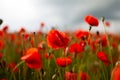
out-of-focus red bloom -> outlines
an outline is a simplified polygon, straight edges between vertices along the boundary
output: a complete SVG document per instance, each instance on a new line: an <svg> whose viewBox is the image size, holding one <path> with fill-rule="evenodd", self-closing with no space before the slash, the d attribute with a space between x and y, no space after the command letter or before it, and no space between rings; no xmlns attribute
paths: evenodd
<svg viewBox="0 0 120 80"><path fill-rule="evenodd" d="M112 42L111 45L115 50L116 48L117 50L118 46L116 42Z"/></svg>
<svg viewBox="0 0 120 80"><path fill-rule="evenodd" d="M4 54L0 53L0 59L4 56L2 55Z"/></svg>
<svg viewBox="0 0 120 80"><path fill-rule="evenodd" d="M102 45L103 47L107 46L107 39L105 35L103 35L101 39Z"/></svg>
<svg viewBox="0 0 120 80"><path fill-rule="evenodd" d="M36 48L31 48L27 50L26 54L22 57L21 56L21 60L24 60L29 68L40 69L42 66L42 60L41 56L38 52L38 49Z"/></svg>
<svg viewBox="0 0 120 80"><path fill-rule="evenodd" d="M48 33L47 38L47 40L48 46L54 49L57 49L66 47L68 45L69 39L65 34L66 33L60 32L57 30L52 30Z"/></svg>
<svg viewBox="0 0 120 80"><path fill-rule="evenodd" d="M3 49L4 45L4 43L1 39L0 41L0 50Z"/></svg>
<svg viewBox="0 0 120 80"><path fill-rule="evenodd" d="M87 39L89 35L89 32L87 31L79 30L75 32L75 37L78 38L83 39Z"/></svg>
<svg viewBox="0 0 120 80"><path fill-rule="evenodd" d="M45 25L44 21L43 23L42 21L40 24L40 27L44 27Z"/></svg>
<svg viewBox="0 0 120 80"><path fill-rule="evenodd" d="M28 40L28 39L30 35L31 34L26 33L25 35L24 33L24 39L25 41Z"/></svg>
<svg viewBox="0 0 120 80"><path fill-rule="evenodd" d="M14 67L16 67L16 63L12 62L8 64L8 68L11 70L13 70L15 68L16 69L12 72L18 72L19 69L17 68Z"/></svg>
<svg viewBox="0 0 120 80"><path fill-rule="evenodd" d="M119 63L113 68L111 76L112 78L112 80L120 80L120 63Z"/></svg>
<svg viewBox="0 0 120 80"><path fill-rule="evenodd" d="M1 37L5 34L4 33L1 29L0 31L0 35Z"/></svg>
<svg viewBox="0 0 120 80"><path fill-rule="evenodd" d="M80 44L76 43L72 44L71 44L69 48L69 52L72 53L79 53L83 51L84 49Z"/></svg>
<svg viewBox="0 0 120 80"><path fill-rule="evenodd" d="M108 60L108 55L104 52L99 52L98 51L97 56L104 64L110 64L111 63L109 59Z"/></svg>
<svg viewBox="0 0 120 80"><path fill-rule="evenodd" d="M49 55L49 53L45 53L44 56L46 59L52 59L53 57L54 56L50 53Z"/></svg>
<svg viewBox="0 0 120 80"><path fill-rule="evenodd" d="M0 80L8 80L5 78L1 78Z"/></svg>
<svg viewBox="0 0 120 80"><path fill-rule="evenodd" d="M72 59L67 57L61 57L56 59L56 64L61 67L65 67L71 64L72 63Z"/></svg>
<svg viewBox="0 0 120 80"><path fill-rule="evenodd" d="M89 73L84 72L80 72L80 80L90 80L90 78L88 74Z"/></svg>
<svg viewBox="0 0 120 80"><path fill-rule="evenodd" d="M27 31L23 28L22 27L19 31L19 34L26 32Z"/></svg>
<svg viewBox="0 0 120 80"><path fill-rule="evenodd" d="M108 43L107 44L107 39L105 35L100 36L102 37L96 39L94 42L94 44L101 44L103 46L101 47L106 47Z"/></svg>
<svg viewBox="0 0 120 80"><path fill-rule="evenodd" d="M9 31L8 30L8 25L7 25L5 26L4 26L2 30L5 32Z"/></svg>
<svg viewBox="0 0 120 80"><path fill-rule="evenodd" d="M11 41L14 41L16 37L14 33L13 34L12 33L10 37Z"/></svg>
<svg viewBox="0 0 120 80"><path fill-rule="evenodd" d="M98 26L99 24L99 22L97 18L91 15L87 15L86 17L85 15L85 22L89 24L91 26Z"/></svg>
<svg viewBox="0 0 120 80"><path fill-rule="evenodd" d="M106 21L104 23L106 27L110 27L110 22Z"/></svg>
<svg viewBox="0 0 120 80"><path fill-rule="evenodd" d="M65 80L77 80L78 75L77 74L77 73L70 72L66 72L65 75Z"/></svg>

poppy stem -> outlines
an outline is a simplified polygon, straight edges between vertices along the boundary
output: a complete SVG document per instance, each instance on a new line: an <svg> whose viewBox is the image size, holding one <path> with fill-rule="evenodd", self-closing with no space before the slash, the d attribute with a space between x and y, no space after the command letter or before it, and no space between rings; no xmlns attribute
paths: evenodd
<svg viewBox="0 0 120 80"><path fill-rule="evenodd" d="M111 63L111 68L113 68L113 64L112 57L111 48L109 39L107 33L106 27L104 23L104 19L106 18L102 17L102 21L105 33L108 45L108 50L109 48L108 53L109 51L109 56Z"/></svg>
<svg viewBox="0 0 120 80"><path fill-rule="evenodd" d="M13 69L13 71L18 67L26 61L22 61L16 65Z"/></svg>
<svg viewBox="0 0 120 80"><path fill-rule="evenodd" d="M12 76L14 80L16 80L15 74L14 73L15 69L20 66L20 65L24 63L24 61L22 61L14 67L12 71L14 71L11 73L10 80L12 80ZM19 78L20 78L20 77L19 76Z"/></svg>

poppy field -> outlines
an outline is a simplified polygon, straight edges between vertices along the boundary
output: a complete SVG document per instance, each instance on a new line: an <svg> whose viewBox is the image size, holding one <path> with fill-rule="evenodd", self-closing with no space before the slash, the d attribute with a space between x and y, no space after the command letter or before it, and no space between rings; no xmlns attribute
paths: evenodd
<svg viewBox="0 0 120 80"><path fill-rule="evenodd" d="M101 21L103 25L104 29L104 33L98 31L94 32L90 32L93 27L95 28L99 27L100 21L95 17L91 15L86 15L84 19L84 20L88 26L88 30L84 30L80 29L72 32L69 32L61 31L55 28L53 28L49 31L46 33L41 32L43 31L33 32L28 32L23 28L22 28L17 32L10 33L8 32L9 28L9 26L4 26L0 31L0 80L120 80L120 61L119 63L120 56L119 58L120 52L120 36L116 34L108 33L106 29L110 26L110 23L106 21L104 17L103 16ZM44 28L45 24L42 22L40 25L41 28ZM0 24L2 24L3 20L0 20Z"/></svg>

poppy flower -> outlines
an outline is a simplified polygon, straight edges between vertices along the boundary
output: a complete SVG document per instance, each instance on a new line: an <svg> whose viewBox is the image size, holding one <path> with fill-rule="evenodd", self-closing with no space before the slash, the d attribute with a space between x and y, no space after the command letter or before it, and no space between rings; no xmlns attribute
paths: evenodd
<svg viewBox="0 0 120 80"><path fill-rule="evenodd" d="M104 23L106 27L110 27L110 22L106 21Z"/></svg>
<svg viewBox="0 0 120 80"><path fill-rule="evenodd" d="M118 62L117 64L113 69L111 74L112 80L120 80L120 63Z"/></svg>
<svg viewBox="0 0 120 80"><path fill-rule="evenodd" d="M0 37L3 37L4 33L1 29L0 32Z"/></svg>
<svg viewBox="0 0 120 80"><path fill-rule="evenodd" d="M8 64L8 68L11 70L13 70L15 68L16 69L12 72L18 72L19 69L17 68L14 67L16 67L16 63L12 62Z"/></svg>
<svg viewBox="0 0 120 80"><path fill-rule="evenodd" d="M54 49L65 48L68 44L69 40L65 33L61 32L57 30L50 30L50 31L47 36L47 42L48 46Z"/></svg>
<svg viewBox="0 0 120 80"><path fill-rule="evenodd" d="M0 80L8 80L5 78L0 78Z"/></svg>
<svg viewBox="0 0 120 80"><path fill-rule="evenodd" d="M40 27L44 27L45 25L44 21L43 23L42 21L40 24Z"/></svg>
<svg viewBox="0 0 120 80"><path fill-rule="evenodd" d="M110 64L111 63L109 59L108 60L108 55L104 52L99 52L98 51L97 56L104 64Z"/></svg>
<svg viewBox="0 0 120 80"><path fill-rule="evenodd" d="M42 66L42 61L41 56L38 52L38 49L36 48L31 48L27 50L26 54L22 57L21 56L21 60L24 60L29 68L38 69L40 69Z"/></svg>
<svg viewBox="0 0 120 80"><path fill-rule="evenodd" d="M75 32L75 37L78 38L83 39L83 40L88 38L89 34L89 32L88 31L78 30Z"/></svg>
<svg viewBox="0 0 120 80"><path fill-rule="evenodd" d="M61 57L56 59L56 64L61 67L65 67L71 64L72 63L72 59L67 57Z"/></svg>
<svg viewBox="0 0 120 80"><path fill-rule="evenodd" d="M84 72L80 72L80 80L90 80L90 78L88 74L89 73Z"/></svg>
<svg viewBox="0 0 120 80"><path fill-rule="evenodd" d="M71 72L69 71L65 73L65 80L77 80L78 75L76 74L78 73Z"/></svg>
<svg viewBox="0 0 120 80"><path fill-rule="evenodd" d="M102 45L103 47L107 46L107 39L105 35L103 35L101 39Z"/></svg>
<svg viewBox="0 0 120 80"><path fill-rule="evenodd" d="M69 48L69 52L72 53L79 53L83 51L83 47L79 44L77 43L73 43L75 44L71 44Z"/></svg>
<svg viewBox="0 0 120 80"><path fill-rule="evenodd" d="M91 15L87 15L86 17L85 15L85 22L89 24L91 26L98 26L99 24L99 22L97 18Z"/></svg>
<svg viewBox="0 0 120 80"><path fill-rule="evenodd" d="M13 33L13 35L12 33L10 37L11 41L14 41L16 37L17 36Z"/></svg>
<svg viewBox="0 0 120 80"><path fill-rule="evenodd" d="M100 36L102 37L96 39L94 43L97 44L101 44L102 47L106 47L108 43L107 40L106 36L104 35Z"/></svg>
<svg viewBox="0 0 120 80"><path fill-rule="evenodd" d="M18 33L20 34L25 32L27 31L23 28L21 28Z"/></svg>
<svg viewBox="0 0 120 80"><path fill-rule="evenodd" d="M25 41L29 39L28 38L30 37L30 34L26 33L24 35L24 39Z"/></svg>
<svg viewBox="0 0 120 80"><path fill-rule="evenodd" d="M4 26L2 30L5 32L9 31L8 30L8 25L7 25L5 26Z"/></svg>

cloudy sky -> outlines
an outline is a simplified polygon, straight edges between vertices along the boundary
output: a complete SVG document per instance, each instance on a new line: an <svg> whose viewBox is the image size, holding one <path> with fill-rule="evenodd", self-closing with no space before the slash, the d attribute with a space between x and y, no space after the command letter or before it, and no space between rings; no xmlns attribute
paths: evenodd
<svg viewBox="0 0 120 80"><path fill-rule="evenodd" d="M39 24L41 23L39 22L45 22L46 25L45 26L44 30L48 31L52 26L57 27L62 30L73 30L81 28L85 29L89 28L86 26L88 26L84 21L84 16L88 14L91 14L99 18L100 21L101 16L105 16L106 20L110 21L111 25L111 28L108 28L108 31L116 32L120 32L120 0L0 0L0 18L4 20L4 22L1 26L8 25L10 26L10 31L15 31L23 27L29 31L35 31L39 29L40 28ZM93 30L103 30L103 27L101 23L100 24L98 28L94 28Z"/></svg>

